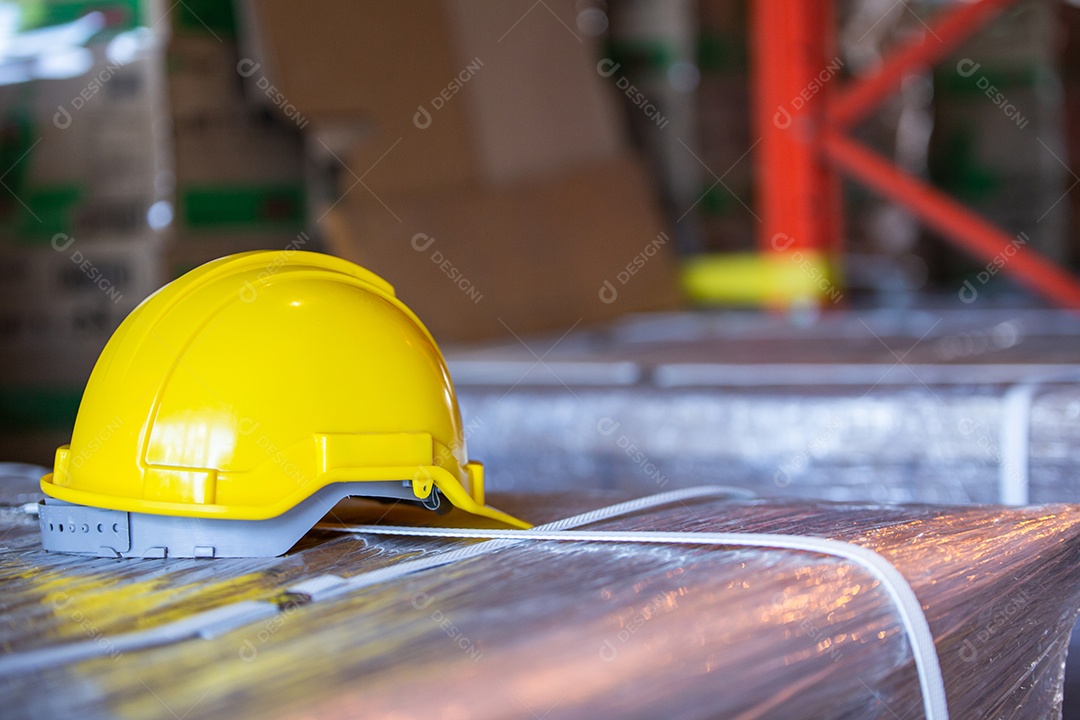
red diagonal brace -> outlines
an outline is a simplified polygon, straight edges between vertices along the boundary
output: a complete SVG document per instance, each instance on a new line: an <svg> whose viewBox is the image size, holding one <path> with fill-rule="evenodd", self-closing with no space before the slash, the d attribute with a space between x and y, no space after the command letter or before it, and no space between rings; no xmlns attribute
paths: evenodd
<svg viewBox="0 0 1080 720"><path fill-rule="evenodd" d="M865 184L919 216L925 223L977 257L990 263L1000 260L1000 270L1054 303L1067 308L1080 309L1080 283L1072 276L1038 254L1017 243L1015 238L995 227L974 213L922 182L904 173L873 152L838 132L827 130L819 136L825 155L837 166Z"/></svg>
<svg viewBox="0 0 1080 720"><path fill-rule="evenodd" d="M1015 0L977 0L969 3L961 2L932 19L927 32L891 54L878 68L866 76L853 80L831 98L828 115L830 121L840 127L850 127L866 117L892 92L898 87L906 76L922 68L928 68L943 58Z"/></svg>

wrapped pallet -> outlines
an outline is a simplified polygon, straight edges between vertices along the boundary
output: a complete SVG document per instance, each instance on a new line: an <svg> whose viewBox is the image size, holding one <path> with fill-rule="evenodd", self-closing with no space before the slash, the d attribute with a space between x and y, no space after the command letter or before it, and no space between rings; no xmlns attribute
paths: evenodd
<svg viewBox="0 0 1080 720"><path fill-rule="evenodd" d="M148 717L190 714L218 717L569 718L622 717L707 718L921 718L935 687L943 688L950 717L1046 718L1059 714L1066 642L1077 613L1080 539L1080 508L1063 505L1020 509L876 506L737 499L712 494L671 496L583 520L588 530L619 534L620 542L501 539L484 543L374 535L368 521L431 525L427 511L343 503L287 557L268 560L99 560L44 554L33 522L5 512L0 574L7 622L0 631L0 687L7 697L6 716ZM610 494L498 497L500 505L539 524L609 504ZM707 534L731 532L748 539L769 532L792 538L787 549L689 543ZM800 536L858 550L849 557L798 548ZM856 558L869 552L903 575L896 583ZM645 530L678 535L670 542L633 542ZM918 597L915 608L896 603L901 584ZM912 630L927 622L933 641ZM235 621L261 606L258 620ZM462 521L452 514L441 519L448 526Z"/></svg>

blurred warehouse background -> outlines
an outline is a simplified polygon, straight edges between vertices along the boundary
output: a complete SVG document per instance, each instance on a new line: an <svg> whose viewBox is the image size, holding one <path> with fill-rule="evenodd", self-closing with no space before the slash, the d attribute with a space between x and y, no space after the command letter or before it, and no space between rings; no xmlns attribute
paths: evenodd
<svg viewBox="0 0 1080 720"><path fill-rule="evenodd" d="M861 503L1030 504L1080 500L1080 2L1040 0L484 0L230 0L0 0L0 460L52 465L55 449L68 441L86 382L106 342L130 311L163 284L214 258L249 250L316 251L345 257L387 278L447 352L471 454L484 462L491 491L617 490L636 495L715 482L780 497ZM1080 670L1071 666L1066 716L1080 716ZM119 417L88 445L92 452L124 423ZM280 383L320 368L281 366ZM277 358L240 358L272 368ZM38 500L31 485L19 502Z"/></svg>
<svg viewBox="0 0 1080 720"><path fill-rule="evenodd" d="M521 336L573 333L568 364L597 357L595 327L644 312L716 307L780 309L763 325L745 315L726 327L792 328L786 362L807 354L806 327L815 326L822 348L836 348L825 314L840 308L873 308L875 333L904 322L903 337L931 334L932 362L950 362L1014 348L1029 330L1004 308L1044 308L1047 301L1015 284L1000 264L962 252L904 208L853 182L841 187L842 217L824 227L827 240L764 230L770 221L762 191L804 171L794 158L788 174L774 161L750 110L762 99L761 58L790 35L752 33L752 8L743 0L565 0L495 3L455 0L410 3L246 1L0 2L0 456L46 464L70 431L83 387L101 348L127 312L162 283L211 258L251 249L320 250L356 260L388 278L444 344L486 342L480 360L503 359ZM996 2L997 15L984 29L907 72L879 108L852 131L859 142L962 204L1063 269L1080 266L1077 162L1080 142L1080 8L1065 2ZM892 49L935 34L929 18L966 4L940 0L849 0L837 4L832 46L798 93L763 116L795 137L810 131L800 113L848 79L873 73ZM610 351L638 331L650 342L692 337L695 315L674 322L621 321L624 335L601 337ZM942 334L925 309L993 312ZM461 381L483 386L495 377L474 356ZM1059 328L1042 334L1069 337L1074 326L1055 315Z"/></svg>

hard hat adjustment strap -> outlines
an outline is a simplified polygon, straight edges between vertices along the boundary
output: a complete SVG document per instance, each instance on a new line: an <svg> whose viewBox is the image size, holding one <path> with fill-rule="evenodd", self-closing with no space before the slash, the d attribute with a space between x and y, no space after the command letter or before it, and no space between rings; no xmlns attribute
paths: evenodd
<svg viewBox="0 0 1080 720"><path fill-rule="evenodd" d="M131 546L128 512L77 505L51 499L39 505L39 521L44 549L49 551L87 553L94 553L109 557L129 551Z"/></svg>
<svg viewBox="0 0 1080 720"><path fill-rule="evenodd" d="M382 497L414 501L412 490L398 481L366 481L362 482L340 482L327 485L282 515L263 520L238 520L179 516L103 509L69 503L49 497L38 506L43 546L47 551L97 555L107 557L189 557L199 558L222 557L271 557L285 553L341 499L350 496Z"/></svg>

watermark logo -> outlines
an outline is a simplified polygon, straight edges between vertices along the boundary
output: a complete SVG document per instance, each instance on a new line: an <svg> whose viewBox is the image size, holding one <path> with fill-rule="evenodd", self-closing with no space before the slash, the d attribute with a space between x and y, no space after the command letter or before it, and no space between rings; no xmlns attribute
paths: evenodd
<svg viewBox="0 0 1080 720"><path fill-rule="evenodd" d="M77 112L83 108L89 101L95 97L116 74L122 65L117 64L107 64L106 66L91 76L87 84L67 103L58 105L53 117L53 124L57 129L65 130L71 126L73 121L72 111Z"/></svg>
<svg viewBox="0 0 1080 720"><path fill-rule="evenodd" d="M975 81L976 87L1020 129L1026 128L1029 123L1029 119L1021 113L1019 109L996 87L986 75L979 74ZM957 73L964 78L971 78L979 72L981 64L969 58L963 58L957 64Z"/></svg>
<svg viewBox="0 0 1080 720"><path fill-rule="evenodd" d="M279 272L289 258L310 240L305 231L301 233L282 250L275 253L272 260L260 271L256 278L256 283L261 283ZM245 280L239 292L240 300L245 303L252 303L258 298L258 290L252 282Z"/></svg>
<svg viewBox="0 0 1080 720"><path fill-rule="evenodd" d="M665 232L661 232L637 254L616 274L615 279L619 286L624 286L658 253L660 248L664 246L670 241ZM618 297L618 287L609 279L605 279L599 289L598 296L601 302L608 304L614 303Z"/></svg>
<svg viewBox="0 0 1080 720"><path fill-rule="evenodd" d="M68 619L78 625L90 639L96 641L97 645L110 657L115 659L123 655L109 637L105 636L97 626L78 608L72 606L74 600L68 592L60 591L53 594L50 598L50 603L57 614L67 614Z"/></svg>
<svg viewBox="0 0 1080 720"><path fill-rule="evenodd" d="M822 430L815 435L800 452L779 466L773 477L774 484L780 488L788 488L792 482L792 475L802 470L808 465L810 460L825 448L835 432L843 428L845 424L841 418L833 417Z"/></svg>
<svg viewBox="0 0 1080 720"><path fill-rule="evenodd" d="M483 652L443 611L436 607L429 615L430 620L438 626L453 642L460 649L476 663L483 657ZM412 607L419 611L425 611L434 603L434 598L428 593L421 591L413 595L411 602Z"/></svg>
<svg viewBox="0 0 1080 720"><path fill-rule="evenodd" d="M664 116L656 105L624 75L619 74L615 81L615 85L629 100L633 106L639 108L658 128L663 129L669 124L669 119ZM622 65L608 58L604 58L598 62L596 68L599 75L605 78L611 78L621 69Z"/></svg>
<svg viewBox="0 0 1080 720"><path fill-rule="evenodd" d="M80 453L69 456L69 465L73 468L79 468L97 452L123 425L123 419L119 416L115 416L98 431L99 432L81 446Z"/></svg>
<svg viewBox="0 0 1080 720"><path fill-rule="evenodd" d="M991 605L988 612L983 613L985 620L981 628L963 640L958 653L961 660L966 663L973 663L978 659L980 649L987 643L1000 631L1014 622L1017 615L1030 603L1032 594L1030 590L1025 588L1010 596L1001 603Z"/></svg>
<svg viewBox="0 0 1080 720"><path fill-rule="evenodd" d="M276 465L291 479L299 486L308 482L309 478L293 460L295 452L291 452L289 448L282 448L265 433L260 433L255 439L255 445ZM236 431L239 436L250 437L256 433L261 426L261 422L250 417L245 416L240 418L236 425Z"/></svg>
<svg viewBox="0 0 1080 720"><path fill-rule="evenodd" d="M52 247L58 252L66 253L73 264L77 266L82 273L116 305L123 299L123 295L112 281L105 275L106 274L78 249L72 249L68 254L68 250L76 243L75 238L63 233L56 233L51 240Z"/></svg>
<svg viewBox="0 0 1080 720"><path fill-rule="evenodd" d="M54 116L53 120L54 126L63 131L72 125L72 116L68 110L61 104Z"/></svg>
<svg viewBox="0 0 1080 720"><path fill-rule="evenodd" d="M615 444L625 453L632 463L650 478L655 481L658 487L663 487L667 485L668 479L639 447L624 434L620 434L615 440ZM598 422L596 428L599 434L606 437L612 437L619 429L622 424L609 417L603 417Z"/></svg>
<svg viewBox="0 0 1080 720"><path fill-rule="evenodd" d="M242 661L250 663L258 657L260 647L268 641L284 626L287 621L296 611L299 606L298 604L288 604L263 624L254 636L243 639L238 654Z"/></svg>
<svg viewBox="0 0 1080 720"><path fill-rule="evenodd" d="M288 99L281 90L274 85L264 74L260 74L255 80L255 87L263 93L270 101L276 107L290 120L295 123L297 128L302 129L308 125L309 121ZM251 78L262 69L261 63L249 58L242 58L236 66L237 73L244 78Z"/></svg>
<svg viewBox="0 0 1080 720"><path fill-rule="evenodd" d="M605 638L601 643L598 654L603 662L610 663L617 659L619 647L626 643L650 620L657 615L662 608L668 604L668 597L663 593L657 593L648 603L637 612L613 637Z"/></svg>
<svg viewBox="0 0 1080 720"><path fill-rule="evenodd" d="M797 625L802 630L806 637L815 643L818 648L827 648L827 652L831 662L835 663L843 657L843 653L839 649L833 637L820 628L808 618L804 617ZM781 608L786 607L786 595L782 592L777 592L772 599L774 606Z"/></svg>
<svg viewBox="0 0 1080 720"><path fill-rule="evenodd" d="M834 304L840 302L843 298L843 294L829 278L828 273L824 270L811 258L804 256L801 250L796 250L787 254L788 259L797 266L819 291ZM776 233L771 240L772 247L779 252L787 252L795 241L793 237L784 233Z"/></svg>
<svg viewBox="0 0 1080 720"><path fill-rule="evenodd" d="M437 112L447 105L479 71L485 65L479 57L475 57L441 90L428 103L432 111L428 110L428 106L423 104L417 106L417 110L413 117L414 126L422 130L429 128L433 121L433 111Z"/></svg>
<svg viewBox="0 0 1080 720"><path fill-rule="evenodd" d="M428 257L450 281L464 293L476 305L483 299L483 295L458 267L438 249L433 249ZM411 245L415 251L425 253L436 243L435 238L425 233L416 233L411 240Z"/></svg>
<svg viewBox="0 0 1080 720"><path fill-rule="evenodd" d="M827 83L838 75L844 66L843 60L839 57L835 57L825 65L823 69L809 81L807 85L785 105L780 105L773 117L773 125L781 130L789 128L793 123L792 110L799 112L814 97L824 88Z"/></svg>
<svg viewBox="0 0 1080 720"><path fill-rule="evenodd" d="M966 304L974 302L978 296L978 288L984 285L1002 269L1004 268L1008 261L1018 253L1021 246L1026 245L1030 238L1023 232L1021 232L976 275L977 286L969 280L965 280L958 294L961 301Z"/></svg>

